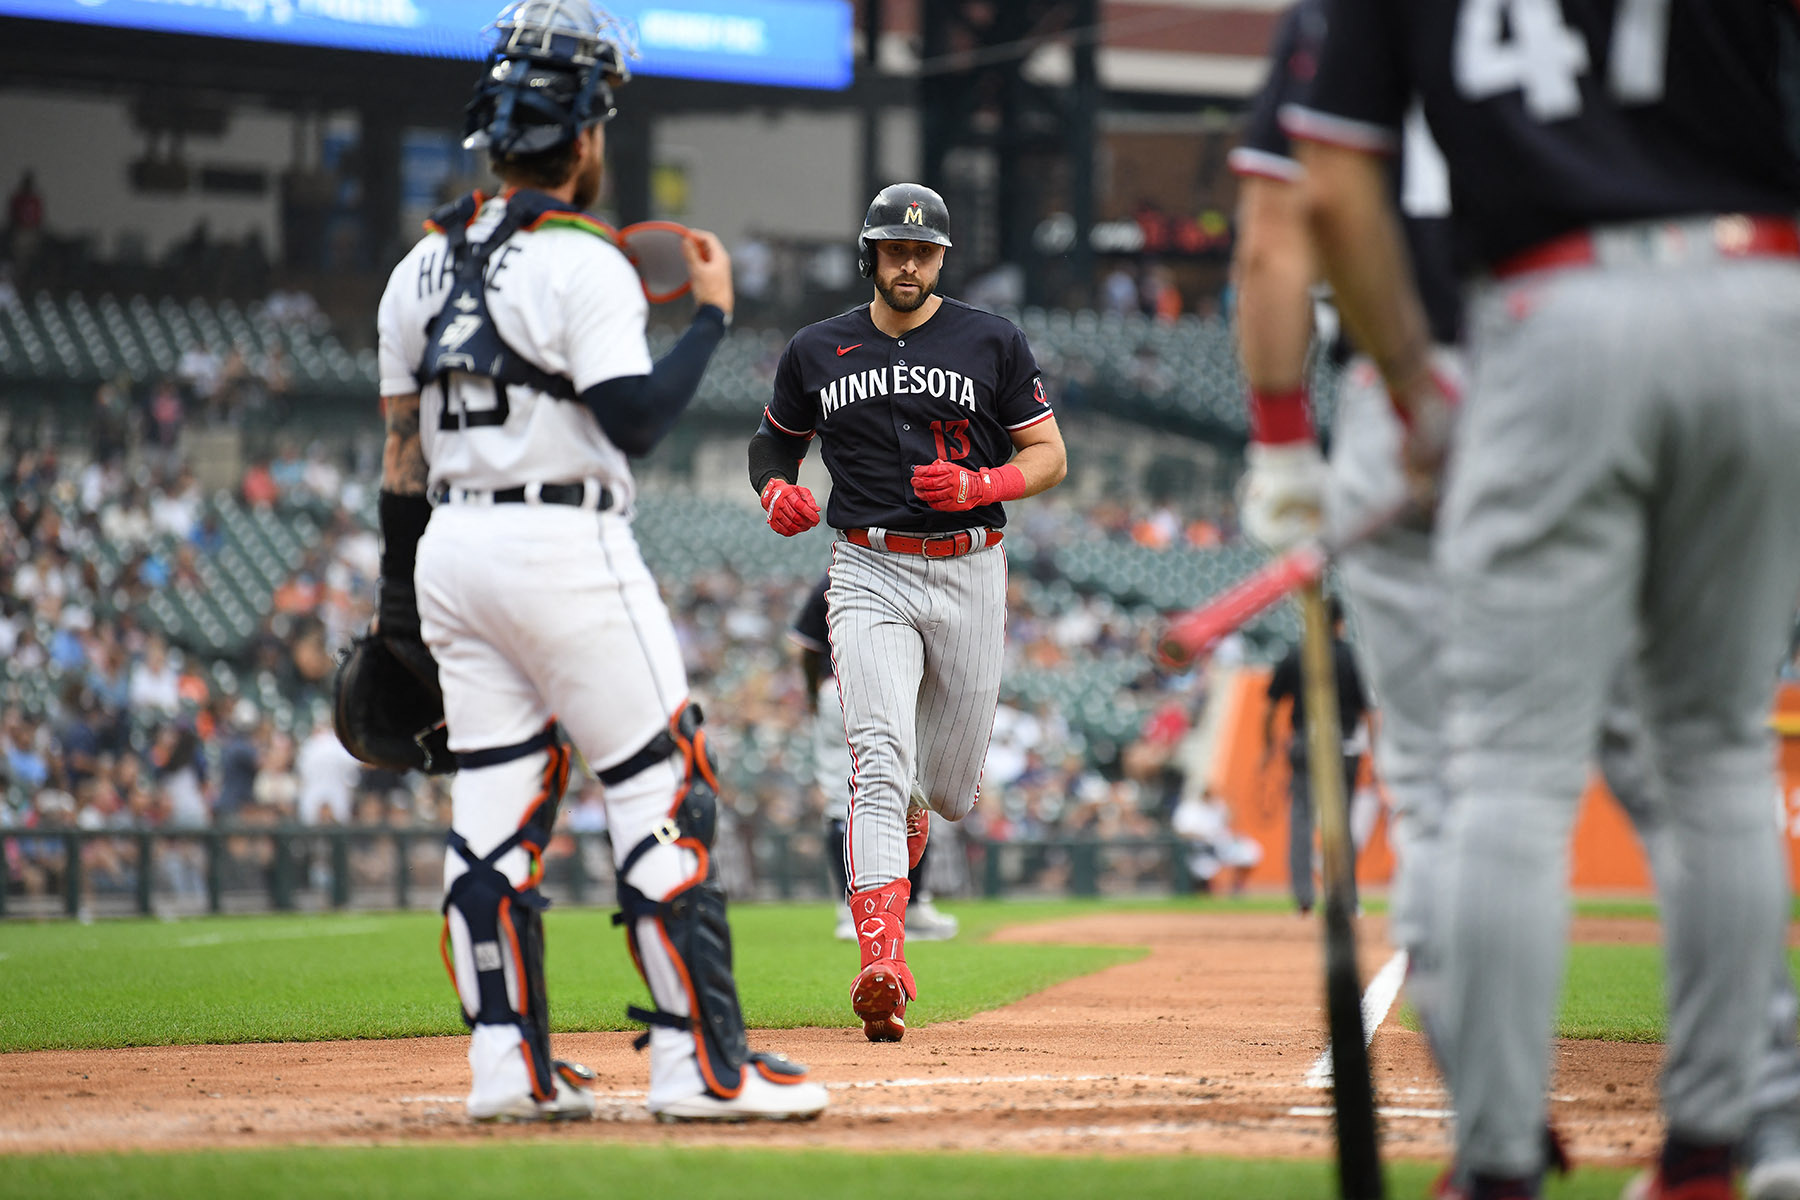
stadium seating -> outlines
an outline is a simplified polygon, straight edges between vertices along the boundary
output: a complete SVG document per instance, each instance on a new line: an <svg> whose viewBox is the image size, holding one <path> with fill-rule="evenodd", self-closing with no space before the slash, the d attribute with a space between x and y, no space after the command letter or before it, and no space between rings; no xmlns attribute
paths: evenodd
<svg viewBox="0 0 1800 1200"><path fill-rule="evenodd" d="M375 355L367 347L351 354L324 318L277 322L260 301L241 308L231 300L64 295L41 292L14 308L0 307L0 378L83 383L125 375L140 381L175 371L184 352L199 345L222 358L236 347L255 365L278 346L289 358L295 391L322 398L363 397L373 391L376 375ZM1067 411L1089 410L1188 435L1235 442L1245 437L1242 384L1229 322L1187 314L1171 325L1136 315L1028 308L1005 313L1025 330L1060 406ZM784 330L738 328L720 344L694 404L696 414L733 418L755 413L766 402L776 363L789 334ZM1336 368L1321 356L1311 378L1324 423L1328 422ZM673 342L677 330L660 325L651 332L652 351L659 354Z"/></svg>

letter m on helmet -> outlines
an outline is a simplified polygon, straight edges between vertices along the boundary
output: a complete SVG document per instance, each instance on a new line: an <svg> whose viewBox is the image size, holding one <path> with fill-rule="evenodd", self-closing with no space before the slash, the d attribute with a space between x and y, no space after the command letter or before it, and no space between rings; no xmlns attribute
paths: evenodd
<svg viewBox="0 0 1800 1200"><path fill-rule="evenodd" d="M923 226L925 222L922 204L915 200L907 208L903 217L903 224Z"/></svg>

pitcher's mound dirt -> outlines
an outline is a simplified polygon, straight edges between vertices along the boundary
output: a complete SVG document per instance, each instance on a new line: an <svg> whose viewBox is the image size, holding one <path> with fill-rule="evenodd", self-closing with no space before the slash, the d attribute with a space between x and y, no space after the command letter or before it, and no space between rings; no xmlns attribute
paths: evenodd
<svg viewBox="0 0 1800 1200"><path fill-rule="evenodd" d="M1247 1156L1329 1156L1329 1091L1308 1078L1325 1047L1318 923L1290 915L1120 913L1014 928L1001 940L1149 946L1147 958L1060 984L1004 1009L909 1030L902 1044L870 1044L856 1028L752 1032L752 1044L804 1060L832 1090L832 1108L809 1124L703 1127L654 1125L642 1107L647 1065L624 1033L558 1035L557 1053L589 1064L598 1074L602 1121L560 1126L470 1127L461 1114L467 1074L464 1038L19 1053L0 1057L0 1152L536 1138L841 1147L866 1153L880 1148L1123 1153L1205 1152ZM1654 1097L1660 1046L1571 1042L1561 1046L1553 1113L1578 1160L1645 1159L1661 1137ZM1371 1051L1386 1149L1395 1156L1438 1156L1444 1152L1446 1100L1418 1036L1400 1026L1397 1010L1379 1027ZM1361 921L1363 970L1370 978L1392 957L1379 918ZM1602 940L1653 940L1654 923L1611 920L1591 931Z"/></svg>

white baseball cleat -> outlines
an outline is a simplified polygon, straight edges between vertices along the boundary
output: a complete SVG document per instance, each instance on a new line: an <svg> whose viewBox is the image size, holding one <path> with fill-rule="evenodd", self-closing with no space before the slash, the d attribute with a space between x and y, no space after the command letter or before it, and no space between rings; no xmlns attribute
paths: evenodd
<svg viewBox="0 0 1800 1200"><path fill-rule="evenodd" d="M555 1078L555 1096L549 1101L539 1102L529 1091L483 1095L472 1091L467 1101L467 1113L470 1120L478 1122L530 1122L592 1119L596 1111L596 1102L591 1091L595 1073L581 1064L557 1060L554 1064Z"/></svg>
<svg viewBox="0 0 1800 1200"><path fill-rule="evenodd" d="M836 922L833 935L836 940L851 942L855 942L857 938L855 923L847 903L840 902L837 907L836 914Z"/></svg>
<svg viewBox="0 0 1800 1200"><path fill-rule="evenodd" d="M958 918L937 909L929 898L915 898L909 905L906 916L905 925L908 939L914 941L928 941L949 940L955 937L959 929Z"/></svg>
<svg viewBox="0 0 1800 1200"><path fill-rule="evenodd" d="M744 1066L744 1085L736 1097L725 1099L705 1091L681 1100L651 1104L650 1110L657 1120L664 1122L742 1122L754 1120L801 1121L815 1119L828 1105L828 1095L823 1085L806 1081L777 1084L766 1079L751 1062Z"/></svg>
<svg viewBox="0 0 1800 1200"><path fill-rule="evenodd" d="M1800 1114L1791 1103L1779 1109L1761 1114L1753 1120L1749 1132L1739 1150L1740 1160L1745 1171L1744 1193L1748 1200L1800 1200Z"/></svg>

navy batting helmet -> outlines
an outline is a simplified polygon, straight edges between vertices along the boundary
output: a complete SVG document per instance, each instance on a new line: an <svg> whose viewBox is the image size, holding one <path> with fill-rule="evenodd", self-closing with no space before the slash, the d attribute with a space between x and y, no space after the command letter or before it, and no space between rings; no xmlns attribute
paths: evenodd
<svg viewBox="0 0 1800 1200"><path fill-rule="evenodd" d="M869 277L874 272L875 250L869 243L878 240L911 240L931 243L948 248L954 245L948 235L949 219L946 203L937 192L920 184L898 183L884 188L870 204L858 241L858 267L862 276Z"/></svg>
<svg viewBox="0 0 1800 1200"><path fill-rule="evenodd" d="M614 116L613 89L630 79L626 59L636 56L635 41L626 25L588 0L518 0L504 8L492 26L496 39L473 97L466 109L464 148L485 148L498 157L543 153L572 141L582 129Z"/></svg>

